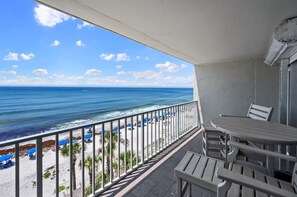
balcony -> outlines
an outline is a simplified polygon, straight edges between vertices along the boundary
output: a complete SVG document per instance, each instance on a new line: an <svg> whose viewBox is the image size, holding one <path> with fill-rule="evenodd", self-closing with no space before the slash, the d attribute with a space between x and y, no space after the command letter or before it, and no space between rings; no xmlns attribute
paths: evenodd
<svg viewBox="0 0 297 197"><path fill-rule="evenodd" d="M267 1L261 0L248 1L240 0L216 1L203 0L191 1L127 1L119 3L118 1L66 0L62 1L52 0L37 0L38 2L86 21L90 23L121 35L193 64L194 70L194 95L195 101L155 110L58 131L31 136L0 143L0 148L13 155L12 163L6 163L7 169L0 170L0 183L2 191L7 196L96 196L100 195L109 196L170 196L175 195L176 185L173 170L188 149L201 154L201 137L199 133L200 125L204 131L214 130L210 122L220 114L239 115L244 116L251 103L273 107L271 122L276 122L297 128L297 85L296 0L274 0ZM274 151L296 157L296 144L276 144ZM292 163L279 159L277 169L292 171ZM195 196L209 196L196 187ZM1 177L14 177L13 181L6 179ZM220 143L216 148L222 148ZM14 193L4 191L16 191Z"/></svg>
<svg viewBox="0 0 297 197"><path fill-rule="evenodd" d="M0 150L13 157L7 162L3 162L0 172L1 177L8 177L0 181L2 191L5 196L21 196L25 195L34 196L60 196L64 195L77 196L99 195L104 192L113 196L115 193L114 189L125 183L125 188L133 188L133 182L159 166L165 168L170 165L171 182L174 178L172 169L181 158L183 152L178 152L180 145L186 143L196 135L200 126L197 102L193 101L155 110L99 122L68 129L39 134L22 138L6 141L0 143ZM197 150L201 145L192 142L188 144ZM124 191L118 190L120 196ZM164 175L168 172L161 170ZM174 158L173 162L167 158ZM16 191L13 194L7 191ZM197 136L193 139L197 142ZM127 194L132 191L126 191Z"/></svg>

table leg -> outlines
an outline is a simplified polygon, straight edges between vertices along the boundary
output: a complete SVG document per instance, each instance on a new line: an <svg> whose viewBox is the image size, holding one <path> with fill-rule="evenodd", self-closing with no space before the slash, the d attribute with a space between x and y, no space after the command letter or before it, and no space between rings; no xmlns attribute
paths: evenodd
<svg viewBox="0 0 297 197"><path fill-rule="evenodd" d="M273 176L274 170L274 158L272 157L267 156L266 161L267 168L268 170L268 174L271 176ZM267 145L267 149L271 151L274 151L274 145Z"/></svg>
<svg viewBox="0 0 297 197"><path fill-rule="evenodd" d="M182 179L178 177L177 180L177 196L180 197L182 196Z"/></svg>
<svg viewBox="0 0 297 197"><path fill-rule="evenodd" d="M226 137L228 137L226 133L225 136L225 162L224 166L227 170L228 168L228 138Z"/></svg>

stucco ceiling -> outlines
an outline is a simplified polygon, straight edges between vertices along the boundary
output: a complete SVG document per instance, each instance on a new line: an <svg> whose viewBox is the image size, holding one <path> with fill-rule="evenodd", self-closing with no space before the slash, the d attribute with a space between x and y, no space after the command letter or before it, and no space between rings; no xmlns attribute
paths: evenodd
<svg viewBox="0 0 297 197"><path fill-rule="evenodd" d="M297 16L297 0L127 0L123 1L107 0L38 0L39 2L67 13L114 32L159 50L187 61L194 64L205 64L224 61L232 61L244 59L264 57L266 50L275 27L284 19L290 17Z"/></svg>

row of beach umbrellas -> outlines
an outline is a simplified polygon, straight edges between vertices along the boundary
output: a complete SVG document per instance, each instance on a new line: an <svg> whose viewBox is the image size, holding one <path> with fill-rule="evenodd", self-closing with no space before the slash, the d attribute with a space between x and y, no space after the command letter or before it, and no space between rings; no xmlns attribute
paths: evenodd
<svg viewBox="0 0 297 197"><path fill-rule="evenodd" d="M8 154L0 156L0 163L11 160L13 157L13 155L11 154ZM36 151L36 147L34 147L32 148L27 150L26 153L29 155L31 155L35 153ZM68 144L70 142L67 140L60 140L59 142L59 146L64 146ZM158 119L163 119L163 120L167 118L167 115L167 114L158 117L154 117L155 121L158 121ZM86 134L84 137L84 139L89 140L92 138L92 134ZM144 118L143 121L144 123L151 122L152 119L150 118ZM114 127L113 130L114 131L116 132L120 130L119 129L118 127ZM105 130L104 131L100 131L100 134L104 133L105 134L109 131ZM72 142L75 143L79 141L77 139L73 139ZM130 122L128 125L127 123L127 127L131 127L133 126ZM92 129L92 126L90 126L88 127L84 128L90 130ZM168 115L174 115L177 113L175 112L173 112L169 114ZM141 125L142 121L138 121L137 124L137 125Z"/></svg>

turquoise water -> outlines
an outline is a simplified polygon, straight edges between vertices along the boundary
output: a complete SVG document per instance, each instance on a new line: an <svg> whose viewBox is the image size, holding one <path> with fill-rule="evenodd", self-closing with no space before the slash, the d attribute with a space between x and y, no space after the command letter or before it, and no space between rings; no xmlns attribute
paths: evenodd
<svg viewBox="0 0 297 197"><path fill-rule="evenodd" d="M110 88L60 87L0 87L0 141L47 131L72 127L87 123L126 115L154 109L179 103L193 100L193 89L189 88Z"/></svg>

